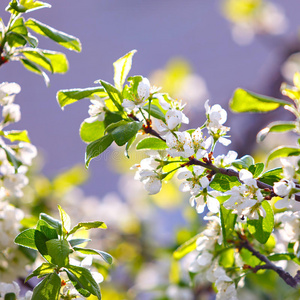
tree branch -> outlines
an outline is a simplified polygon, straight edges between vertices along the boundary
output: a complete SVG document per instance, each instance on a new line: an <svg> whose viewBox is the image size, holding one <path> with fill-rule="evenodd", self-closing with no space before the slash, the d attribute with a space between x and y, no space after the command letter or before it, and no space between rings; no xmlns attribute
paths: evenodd
<svg viewBox="0 0 300 300"><path fill-rule="evenodd" d="M189 162L183 165L183 166L190 165L198 165L210 170L214 173L212 174L219 173L224 174L224 175L237 177L239 180L239 172L236 171L232 169L229 169L219 168L213 165L212 163L208 162L203 162L194 158L195 157L189 157ZM279 196L278 195L274 193L273 186L270 185L265 183L258 180L256 180L257 184L258 187L262 189L267 189L271 191L271 198L266 200L271 200L272 197L277 196ZM151 126L143 126L144 132L159 138L164 141L166 141L154 130L153 130ZM300 202L300 195L295 194L295 200L299 202Z"/></svg>
<svg viewBox="0 0 300 300"><path fill-rule="evenodd" d="M239 234L239 237L241 241L239 245L240 245L241 248L244 248L248 250L255 256L263 262L266 264L264 265L259 265L253 268L250 268L255 272L256 272L261 269L269 269L274 271L290 286L294 288L296 288L298 284L300 281L300 272L299 270L294 278L291 274L290 274L282 269L282 268L278 267L273 263L265 256L253 248L247 239L243 235Z"/></svg>

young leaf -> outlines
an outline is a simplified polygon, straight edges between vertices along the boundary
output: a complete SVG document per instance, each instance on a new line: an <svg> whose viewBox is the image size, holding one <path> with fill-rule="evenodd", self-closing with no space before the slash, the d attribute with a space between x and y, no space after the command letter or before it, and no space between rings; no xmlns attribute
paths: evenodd
<svg viewBox="0 0 300 300"><path fill-rule="evenodd" d="M107 95L103 88L101 87L90 87L92 88L79 89L81 88L75 89L71 89L61 90L57 92L56 98L58 102L58 103L62 109L66 106L73 103L83 99L93 97L91 96L96 95L100 97L106 97Z"/></svg>
<svg viewBox="0 0 300 300"><path fill-rule="evenodd" d="M49 86L50 81L49 78L45 72L41 70L38 66L29 60L27 59L20 59L21 62L25 68L34 73L38 74L42 76L47 87L48 86Z"/></svg>
<svg viewBox="0 0 300 300"><path fill-rule="evenodd" d="M124 83L129 72L131 68L133 55L138 51L135 50L133 50L129 52L122 57L117 60L117 61L113 63L114 69L114 83L116 88L120 91L122 91Z"/></svg>
<svg viewBox="0 0 300 300"><path fill-rule="evenodd" d="M147 103L143 108L148 114L150 111L150 115L154 117L163 121L165 121L165 115L158 106L157 106L153 104L151 104L150 109L149 111L149 106Z"/></svg>
<svg viewBox="0 0 300 300"><path fill-rule="evenodd" d="M120 93L121 92L109 83L102 80L100 80L100 82L103 87L107 93L109 97L112 101L118 110L119 111L123 111L123 108L121 104L123 100L122 94Z"/></svg>
<svg viewBox="0 0 300 300"><path fill-rule="evenodd" d="M123 145L136 135L138 131L142 128L143 124L142 122L138 122L134 121L117 127L111 133L113 139L119 147Z"/></svg>
<svg viewBox="0 0 300 300"><path fill-rule="evenodd" d="M228 245L228 241L234 231L234 227L236 222L237 216L237 215L232 213L232 210L227 210L222 204L220 207L220 216L223 239L223 242L226 247Z"/></svg>
<svg viewBox="0 0 300 300"><path fill-rule="evenodd" d="M229 104L232 111L240 113L243 112L249 112L262 113L274 110L281 106L287 105L289 106L293 105L290 102L257 94L240 88L235 90L234 94Z"/></svg>
<svg viewBox="0 0 300 300"><path fill-rule="evenodd" d="M71 225L71 220L68 214L64 211L60 205L58 205L59 213L60 213L60 217L62 224L63 232L66 233L69 231L70 231Z"/></svg>
<svg viewBox="0 0 300 300"><path fill-rule="evenodd" d="M70 245L73 247L77 246L78 245L86 243L92 240L88 239L72 239L70 240L69 241Z"/></svg>
<svg viewBox="0 0 300 300"><path fill-rule="evenodd" d="M111 134L107 134L99 139L94 141L87 146L85 156L85 163L86 167L88 167L91 160L96 157L100 155L103 152L112 144L113 140L113 138Z"/></svg>
<svg viewBox="0 0 300 300"><path fill-rule="evenodd" d="M124 154L128 159L129 157L129 150L131 146L134 142L136 138L136 135L134 136L126 143L125 148Z"/></svg>
<svg viewBox="0 0 300 300"><path fill-rule="evenodd" d="M35 234L36 230L34 229L27 229L18 234L14 241L17 244L26 247L36 250L37 250L37 248L35 242Z"/></svg>
<svg viewBox="0 0 300 300"><path fill-rule="evenodd" d="M263 201L261 205L266 212L266 217L264 218L260 216L258 220L252 220L248 219L247 222L248 228L251 234L253 234L257 241L258 241L263 244L265 244L269 238L273 230L274 226L274 216L273 211L270 205L267 201Z"/></svg>
<svg viewBox="0 0 300 300"><path fill-rule="evenodd" d="M101 300L101 295L99 285L98 285L88 269L82 267L70 265L66 268L66 272L69 274L70 272L76 278L74 278L84 289L88 291L92 294L96 296L100 300Z"/></svg>
<svg viewBox="0 0 300 300"><path fill-rule="evenodd" d="M75 288L81 295L85 297L88 297L92 294L87 290L83 287L83 286L72 273L67 270L66 271L67 275L70 280Z"/></svg>
<svg viewBox="0 0 300 300"><path fill-rule="evenodd" d="M10 131L5 131L3 132L3 136L12 142L17 141L21 141L25 142L30 143L30 141L27 130L19 131L21 130L12 130Z"/></svg>
<svg viewBox="0 0 300 300"><path fill-rule="evenodd" d="M48 71L54 73L63 73L67 72L68 68L68 62L66 57L63 53L45 50L41 50L25 49L27 50L22 50L23 55L29 60L42 67Z"/></svg>
<svg viewBox="0 0 300 300"><path fill-rule="evenodd" d="M73 36L57 30L53 28L34 19L28 19L25 24L27 27L31 29L37 33L41 35L46 36L59 44L64 47L70 50L73 50L79 52L81 51L81 44L78 38L77 38Z"/></svg>
<svg viewBox="0 0 300 300"><path fill-rule="evenodd" d="M232 189L233 186L238 186L241 184L237 178L233 176L224 175L224 174L217 173L212 181L211 180L210 186L212 189L223 192L227 191Z"/></svg>
<svg viewBox="0 0 300 300"><path fill-rule="evenodd" d="M44 213L41 213L40 215L40 219L44 220L46 222L51 226L57 230L58 234L61 234L62 232L62 226L61 221L58 220L53 218L50 216Z"/></svg>
<svg viewBox="0 0 300 300"><path fill-rule="evenodd" d="M275 148L269 155L267 159L267 164L272 160L276 159L277 158L283 157L298 156L300 155L300 149L295 147L287 147L282 146Z"/></svg>
<svg viewBox="0 0 300 300"><path fill-rule="evenodd" d="M104 124L106 129L110 124L119 122L119 121L123 120L122 116L120 114L108 111L107 111L105 115Z"/></svg>
<svg viewBox="0 0 300 300"><path fill-rule="evenodd" d="M5 152L8 160L14 167L15 169L15 171L17 171L19 167L23 164L19 159L17 159L10 149L6 146L2 145L0 145L0 148L4 149Z"/></svg>
<svg viewBox="0 0 300 300"><path fill-rule="evenodd" d="M113 263L113 259L111 255L103 251L92 249L86 248L74 247L74 251L75 250L87 255L100 255L106 263L111 264Z"/></svg>
<svg viewBox="0 0 300 300"><path fill-rule="evenodd" d="M12 0L9 4L9 6L5 9L11 12L12 14L23 13L27 13L38 9L45 8L49 8L52 6L49 4L41 1L33 0L22 0L16 1L18 0Z"/></svg>
<svg viewBox="0 0 300 300"><path fill-rule="evenodd" d="M248 169L253 175L253 178L258 178L260 176L264 169L264 164L262 163L256 163L255 165L251 165Z"/></svg>
<svg viewBox="0 0 300 300"><path fill-rule="evenodd" d="M34 288L33 293L31 300L58 300L59 298L59 294L61 286L61 280L59 276L54 272L46 276L42 281L38 283L38 285Z"/></svg>
<svg viewBox="0 0 300 300"><path fill-rule="evenodd" d="M150 138L145 138L143 139L137 144L136 149L139 150L149 149L154 150L160 150L167 149L168 147L166 144L166 142L160 139L153 137L148 137Z"/></svg>
<svg viewBox="0 0 300 300"><path fill-rule="evenodd" d="M275 122L273 122L263 129L257 134L257 142L261 142L265 139L269 132L284 132L293 130L297 127L296 126L295 122L279 121Z"/></svg>
<svg viewBox="0 0 300 300"><path fill-rule="evenodd" d="M58 237L57 230L55 229L46 222L47 221L42 220L38 220L37 227L36 225L36 230L38 230L42 232L47 238L48 239L57 239Z"/></svg>
<svg viewBox="0 0 300 300"><path fill-rule="evenodd" d="M38 277L39 278L49 274L53 273L55 269L58 266L48 263L44 263L41 265L36 269L25 279L25 283L29 280L34 277Z"/></svg>
<svg viewBox="0 0 300 300"><path fill-rule="evenodd" d="M83 122L80 127L80 131L79 131L81 139L85 142L88 143L92 142L100 138L104 135L104 122L96 121L92 123L89 123Z"/></svg>
<svg viewBox="0 0 300 300"><path fill-rule="evenodd" d="M236 160L232 163L233 166L240 170L243 169L248 169L250 166L255 164L254 158L249 155L246 155L241 158Z"/></svg>
<svg viewBox="0 0 300 300"><path fill-rule="evenodd" d="M261 181L272 186L273 186L274 182L278 182L279 181L283 178L282 173L283 173L283 169L281 168L274 168L276 169L272 169L264 173L259 179Z"/></svg>
<svg viewBox="0 0 300 300"><path fill-rule="evenodd" d="M66 240L62 239L63 240L57 239L53 239L46 242L47 250L48 254L52 259L52 263L56 264L59 268L67 266L69 263L69 254L73 252L70 248L69 244Z"/></svg>
<svg viewBox="0 0 300 300"><path fill-rule="evenodd" d="M173 257L175 260L179 260L189 253L196 249L196 242L200 235L201 234L198 234L196 235L184 243L176 249L173 253Z"/></svg>
<svg viewBox="0 0 300 300"><path fill-rule="evenodd" d="M105 223L104 222L96 221L94 222L82 222L78 223L75 227L74 226L68 234L69 235L74 234L77 230L82 229L88 230L91 229L97 228L106 229L107 227Z"/></svg>

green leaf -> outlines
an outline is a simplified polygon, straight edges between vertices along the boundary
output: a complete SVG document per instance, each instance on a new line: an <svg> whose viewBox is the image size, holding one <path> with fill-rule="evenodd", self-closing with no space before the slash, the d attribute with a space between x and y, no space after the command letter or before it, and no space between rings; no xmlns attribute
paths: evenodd
<svg viewBox="0 0 300 300"><path fill-rule="evenodd" d="M124 83L129 72L131 68L133 55L138 51L135 50L133 50L129 52L122 57L117 60L117 61L113 63L114 69L114 83L116 88L120 91L122 91Z"/></svg>
<svg viewBox="0 0 300 300"><path fill-rule="evenodd" d="M232 98L229 104L232 111L240 113L243 112L249 112L262 113L274 110L281 106L287 105L289 106L293 105L291 103L283 100L265 96L260 95L240 88L236 89Z"/></svg>
<svg viewBox="0 0 300 300"><path fill-rule="evenodd" d="M243 260L245 264L252 266L250 267L255 267L261 263L262 262L247 249L243 248L239 251L240 256L241 254L242 260Z"/></svg>
<svg viewBox="0 0 300 300"><path fill-rule="evenodd" d="M59 268L67 266L69 263L69 254L73 252L72 251L68 242L64 239L60 240L58 239L53 239L46 242L48 253L52 258L52 262L57 265L58 265Z"/></svg>
<svg viewBox="0 0 300 300"><path fill-rule="evenodd" d="M2 135L6 138L12 142L17 141L21 141L25 142L30 143L30 139L29 139L27 130L19 131L21 130L12 130L10 131L4 131L0 133Z"/></svg>
<svg viewBox="0 0 300 300"><path fill-rule="evenodd" d="M72 50L79 52L81 51L81 44L78 38L77 38L73 36L57 30L53 28L34 19L28 19L25 24L26 26L35 32L39 34L47 37L51 39L67 49Z"/></svg>
<svg viewBox="0 0 300 300"><path fill-rule="evenodd" d="M45 72L41 70L38 66L29 60L27 59L20 59L21 62L25 68L34 73L38 74L42 76L47 87L48 86L49 86L50 81L49 78Z"/></svg>
<svg viewBox="0 0 300 300"><path fill-rule="evenodd" d="M27 258L28 258L31 263L34 263L36 260L38 254L36 250L29 248L21 246L18 247L18 248L20 252L22 252L26 257Z"/></svg>
<svg viewBox="0 0 300 300"><path fill-rule="evenodd" d="M104 122L96 121L92 123L89 123L83 122L80 127L80 131L79 131L81 139L85 142L88 143L92 142L100 138L104 135Z"/></svg>
<svg viewBox="0 0 300 300"><path fill-rule="evenodd" d="M281 168L274 168L276 169L272 169L264 173L259 179L261 181L272 186L273 186L274 182L276 182L280 181L283 177L281 174L283 173L283 169Z"/></svg>
<svg viewBox="0 0 300 300"><path fill-rule="evenodd" d="M25 49L27 50L22 50L23 55L29 60L42 67L48 71L54 73L66 73L68 69L68 62L66 57L63 53L45 50L39 50Z"/></svg>
<svg viewBox="0 0 300 300"><path fill-rule="evenodd" d="M160 150L167 149L168 147L166 144L166 142L160 139L153 137L148 137L150 138L145 138L143 139L137 144L136 149L139 150L149 149L154 150Z"/></svg>
<svg viewBox="0 0 300 300"><path fill-rule="evenodd" d="M36 225L36 230L38 230L42 232L47 238L48 239L56 239L58 238L58 234L56 229L55 229L46 222L47 221L42 220L38 220L37 227Z"/></svg>
<svg viewBox="0 0 300 300"><path fill-rule="evenodd" d="M263 129L257 134L257 142L261 142L265 139L269 132L284 132L293 130L297 127L296 126L295 122L279 121L275 122L273 122Z"/></svg>
<svg viewBox="0 0 300 300"><path fill-rule="evenodd" d="M104 97L107 95L102 87L90 87L92 88L88 88L80 89L81 88L75 89L71 89L61 90L57 92L56 98L61 108L62 108L68 105L83 99L92 97L92 96L96 95L100 97Z"/></svg>
<svg viewBox="0 0 300 300"><path fill-rule="evenodd" d="M119 147L123 145L136 135L138 131L142 128L143 124L142 122L138 122L134 121L120 126L114 129L111 133L113 139Z"/></svg>
<svg viewBox="0 0 300 300"><path fill-rule="evenodd" d="M4 300L16 300L17 298L16 299L16 294L14 293L6 293L4 297Z"/></svg>
<svg viewBox="0 0 300 300"><path fill-rule="evenodd" d="M232 210L227 210L222 204L220 207L220 214L221 226L222 230L223 242L225 246L228 246L228 240L231 238L234 231L234 227L236 222L237 216L237 215L232 213Z"/></svg>
<svg viewBox="0 0 300 300"><path fill-rule="evenodd" d="M250 232L256 239L258 241L263 244L265 244L269 238L273 230L274 226L274 216L273 211L270 205L267 201L263 201L261 205L265 209L266 213L266 217L264 218L260 216L258 220L252 220L248 219L247 222L248 228Z"/></svg>
<svg viewBox="0 0 300 300"><path fill-rule="evenodd" d="M268 156L267 160L267 164L272 160L276 159L277 158L283 157L298 156L300 155L300 149L295 147L287 147L282 146L275 148Z"/></svg>
<svg viewBox="0 0 300 300"><path fill-rule="evenodd" d="M127 158L131 158L129 156L129 150L131 146L134 142L136 138L137 135L134 136L126 143L125 148L124 154Z"/></svg>
<svg viewBox="0 0 300 300"><path fill-rule="evenodd" d="M94 279L91 274L89 270L81 267L70 265L69 265L66 270L67 274L71 273L76 278L74 278L84 289L88 291L92 294L98 297L99 300L101 300L101 295L99 286Z"/></svg>
<svg viewBox="0 0 300 300"><path fill-rule="evenodd" d="M58 220L53 218L50 216L44 213L41 213L40 215L40 219L44 220L46 222L51 226L56 229L59 235L62 234L62 226L61 221Z"/></svg>
<svg viewBox="0 0 300 300"><path fill-rule="evenodd" d="M113 123L119 122L119 121L123 120L122 116L120 114L108 111L107 111L105 115L104 123L105 127L106 128Z"/></svg>
<svg viewBox="0 0 300 300"><path fill-rule="evenodd" d="M256 163L255 165L251 165L248 169L253 175L253 178L258 178L260 176L264 169L264 164L262 163Z"/></svg>
<svg viewBox="0 0 300 300"><path fill-rule="evenodd" d="M235 250L231 248L230 248L226 250L221 252L219 260L220 267L221 266L225 268L229 268L234 266L235 256Z"/></svg>
<svg viewBox="0 0 300 300"><path fill-rule="evenodd" d="M70 245L73 247L74 247L81 244L91 241L90 239L73 239L69 240Z"/></svg>
<svg viewBox="0 0 300 300"><path fill-rule="evenodd" d="M244 169L248 169L250 166L255 164L254 158L249 155L246 155L241 158L234 161L232 164L235 167L239 170Z"/></svg>
<svg viewBox="0 0 300 300"><path fill-rule="evenodd" d="M150 110L150 115L154 117L163 121L165 121L165 115L159 107L153 104L151 104L151 107L149 111L149 105L147 104L143 107L143 111L144 109L148 114Z"/></svg>
<svg viewBox="0 0 300 300"><path fill-rule="evenodd" d="M29 280L34 277L38 277L39 278L49 274L53 273L57 266L49 263L44 263L41 265L36 269L25 279L25 283Z"/></svg>
<svg viewBox="0 0 300 300"><path fill-rule="evenodd" d="M112 101L118 110L119 111L123 111L123 108L121 104L123 100L122 94L120 93L121 92L109 83L102 80L101 80L99 81L107 93L109 97Z"/></svg>
<svg viewBox="0 0 300 300"><path fill-rule="evenodd" d="M37 250L36 244L35 241L35 234L36 230L34 229L27 229L18 234L14 241L17 244L26 247L36 250Z"/></svg>
<svg viewBox="0 0 300 300"><path fill-rule="evenodd" d="M225 175L223 174L217 173L212 181L211 180L210 186L212 189L223 192L230 190L235 186L239 186L241 184L237 178L238 177Z"/></svg>
<svg viewBox="0 0 300 300"><path fill-rule="evenodd" d="M123 120L123 119L117 122L113 123L112 123L105 128L105 132L111 133L114 129L122 125L125 125L131 122L127 120Z"/></svg>
<svg viewBox="0 0 300 300"><path fill-rule="evenodd" d="M296 255L292 253L281 253L279 254L273 254L268 256L268 259L271 261L275 261L286 260L290 261L291 260L293 261L299 265L300 265L300 262Z"/></svg>
<svg viewBox="0 0 300 300"><path fill-rule="evenodd" d="M113 138L111 134L107 134L99 139L94 141L87 146L85 156L85 163L86 167L88 167L91 160L96 157L100 155L103 152L112 144L113 140Z"/></svg>
<svg viewBox="0 0 300 300"><path fill-rule="evenodd" d="M14 22L7 33L6 38L7 36L7 41L9 45L9 46L14 47L24 46L27 42L27 38L28 32L27 28L25 26L24 22L24 18L19 18L14 21Z"/></svg>
<svg viewBox="0 0 300 300"><path fill-rule="evenodd" d="M85 297L88 297L92 294L89 291L84 288L80 282L78 282L77 278L70 272L66 270L67 275L73 285L78 292Z"/></svg>
<svg viewBox="0 0 300 300"><path fill-rule="evenodd" d="M61 280L59 276L55 273L52 273L48 275L42 281L38 283L38 285L34 288L33 293L31 300L58 300L59 298L59 294L61 286Z"/></svg>
<svg viewBox="0 0 300 300"><path fill-rule="evenodd" d="M71 220L68 214L64 211L60 205L58 205L59 213L60 213L60 217L62 224L63 232L66 233L69 231L70 231L71 225Z"/></svg>
<svg viewBox="0 0 300 300"><path fill-rule="evenodd" d="M31 0L22 0L16 1L18 0L15 0L11 1L6 9L7 10L11 12L12 14L23 13L27 13L38 9L45 8L49 8L52 6L49 4L41 1Z"/></svg>
<svg viewBox="0 0 300 300"><path fill-rule="evenodd" d="M76 232L77 230L82 229L88 230L91 229L97 228L106 229L107 227L105 223L103 222L97 221L93 221L95 222L81 222L77 224L77 225L73 227L69 233L69 235L70 235Z"/></svg>
<svg viewBox="0 0 300 300"><path fill-rule="evenodd" d="M109 264L111 264L113 263L113 259L111 255L103 251L93 249L85 248L74 247L74 250L82 253L88 255L100 255L105 262Z"/></svg>
<svg viewBox="0 0 300 300"><path fill-rule="evenodd" d="M196 249L197 245L196 244L197 239L200 237L200 234L198 234L196 235L184 243L176 249L173 253L173 258L177 260L179 260L191 252Z"/></svg>
<svg viewBox="0 0 300 300"><path fill-rule="evenodd" d="M0 148L4 149L5 152L8 160L11 164L12 165L14 166L15 170L16 171L17 171L19 167L23 164L20 160L16 158L14 154L12 153L11 149L4 145L0 145Z"/></svg>

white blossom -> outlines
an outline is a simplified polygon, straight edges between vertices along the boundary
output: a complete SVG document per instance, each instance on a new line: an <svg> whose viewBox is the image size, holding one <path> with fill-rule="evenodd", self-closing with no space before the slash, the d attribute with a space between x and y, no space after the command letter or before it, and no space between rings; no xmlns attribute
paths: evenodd
<svg viewBox="0 0 300 300"><path fill-rule="evenodd" d="M277 182L275 182L273 187L275 194L276 194L284 199L279 200L275 203L275 207L278 209L287 208L287 207L291 208L293 205L295 201L295 199L294 195L290 195L291 191L295 188L295 184L293 181L289 180L282 179L281 181Z"/></svg>
<svg viewBox="0 0 300 300"><path fill-rule="evenodd" d="M16 122L20 121L21 117L20 105L16 104L11 103L13 104L8 104L3 107L2 114L5 123L12 122Z"/></svg>
<svg viewBox="0 0 300 300"><path fill-rule="evenodd" d="M192 144L192 139L189 133L187 132L174 132L175 135L171 134L167 135L166 140L167 146L170 148L166 150L170 156L175 157L181 156L185 158L187 158L193 155L194 154L194 150Z"/></svg>
<svg viewBox="0 0 300 300"><path fill-rule="evenodd" d="M105 109L106 107L104 99L103 99L96 95L93 95L90 99L91 103L92 103L89 107L88 114L89 112L90 117L85 119L85 122L88 123L92 123L96 121L103 121L105 117Z"/></svg>
<svg viewBox="0 0 300 300"><path fill-rule="evenodd" d="M16 83L12 83L4 82L0 84L0 104L3 105L11 104L14 100L15 95L19 93L21 91L21 87Z"/></svg>
<svg viewBox="0 0 300 300"><path fill-rule="evenodd" d="M230 151L226 154L228 155L221 155L217 156L214 160L214 165L218 167L225 168L230 167L233 161L235 161L238 155L238 153L234 151Z"/></svg>
<svg viewBox="0 0 300 300"><path fill-rule="evenodd" d="M16 151L16 157L24 164L30 166L32 163L32 159L36 157L37 155L37 150L35 146L29 143L24 142L20 142L18 146L18 149L14 150Z"/></svg>

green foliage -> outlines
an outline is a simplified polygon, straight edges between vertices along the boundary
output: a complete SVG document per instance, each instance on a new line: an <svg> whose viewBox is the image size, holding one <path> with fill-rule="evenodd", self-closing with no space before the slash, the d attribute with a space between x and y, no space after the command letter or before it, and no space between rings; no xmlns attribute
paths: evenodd
<svg viewBox="0 0 300 300"><path fill-rule="evenodd" d="M234 176L230 176L219 173L217 173L212 181L211 180L210 187L213 189L218 191L223 192L230 190L231 188L235 186L239 186L240 184L239 180L235 177Z"/></svg>
<svg viewBox="0 0 300 300"><path fill-rule="evenodd" d="M62 90L58 91L56 96L58 103L62 109L63 108L66 107L65 106L73 103L86 98L90 98L96 95L100 97L104 97L107 95L106 94L103 88L99 87L90 87L92 88L78 89L74 89Z"/></svg>
<svg viewBox="0 0 300 300"><path fill-rule="evenodd" d="M87 143L89 143L101 138L104 134L104 122L96 121L92 123L89 123L83 122L80 127L80 136L83 141Z"/></svg>
<svg viewBox="0 0 300 300"><path fill-rule="evenodd" d="M248 169L250 166L255 164L254 158L249 155L246 155L241 158L234 161L232 164L235 167L239 170L244 169Z"/></svg>
<svg viewBox="0 0 300 300"><path fill-rule="evenodd" d="M2 135L6 138L12 142L19 141L30 143L30 141L27 130L21 130L23 131L17 130L12 130L10 131L0 131L0 135Z"/></svg>
<svg viewBox="0 0 300 300"><path fill-rule="evenodd" d="M35 229L29 229L22 231L16 238L14 242L22 246L30 248L38 251L47 261L34 270L26 279L26 281L34 277L44 278L34 289L32 299L38 299L53 300L58 299L61 286L60 272L66 271L75 288L83 295L92 294L101 300L101 293L98 285L88 269L70 264L69 260L69 256L73 253L77 251L83 254L92 255L100 255L108 264L112 264L113 260L111 255L103 251L87 248L80 248L75 246L90 241L87 239L67 239L79 230L88 230L94 228L100 228L105 229L106 225L102 222L97 221L93 222L82 222L77 224L70 231L70 226L71 220L67 213L59 206L60 220L55 219L46 214L41 213Z"/></svg>
<svg viewBox="0 0 300 300"><path fill-rule="evenodd" d="M257 142L261 142L267 137L268 133L273 132L285 132L293 130L296 128L296 123L292 121L289 122L285 121L278 121L270 123L267 127L266 127L260 131L257 135Z"/></svg>
<svg viewBox="0 0 300 300"><path fill-rule="evenodd" d="M230 107L232 111L240 113L247 112L263 113L277 109L280 106L288 105L290 107L291 103L283 100L265 96L254 93L240 88L235 90L234 94L230 102Z"/></svg>
<svg viewBox="0 0 300 300"><path fill-rule="evenodd" d="M119 59L113 64L114 68L114 82L115 86L118 90L122 92L124 83L125 83L126 78L131 68L132 62L132 58L133 56L136 52L136 50L132 50Z"/></svg>
<svg viewBox="0 0 300 300"><path fill-rule="evenodd" d="M300 149L296 147L290 147L280 146L276 148L270 152L267 159L267 163L268 163L273 160L277 158L283 157L298 156L300 155Z"/></svg>
<svg viewBox="0 0 300 300"><path fill-rule="evenodd" d="M267 201L263 201L261 205L262 205L262 207L266 212L266 217L264 218L260 215L258 220L253 219L253 220L248 219L247 222L248 228L251 234L253 234L257 241L261 242L259 243L265 244L269 238L273 230L274 226L274 216L273 211L270 205Z"/></svg>
<svg viewBox="0 0 300 300"><path fill-rule="evenodd" d="M282 178L283 169L281 168L274 168L276 169L272 169L264 173L263 174L259 179L261 181L272 186L273 186L274 182L276 182L280 181L283 177Z"/></svg>
<svg viewBox="0 0 300 300"><path fill-rule="evenodd" d="M136 146L136 149L139 150L151 149L152 150L161 150L166 149L168 148L165 141L162 140L154 137L148 137L150 138L145 138L140 141L139 142Z"/></svg>
<svg viewBox="0 0 300 300"><path fill-rule="evenodd" d="M67 49L72 50L79 52L81 51L81 45L80 40L73 36L57 30L41 22L31 18L26 21L26 26L35 32L39 34L47 37L51 39Z"/></svg>
<svg viewBox="0 0 300 300"><path fill-rule="evenodd" d="M248 169L253 175L253 178L258 178L262 173L264 169L264 164L262 163L256 163L255 165L251 165Z"/></svg>

